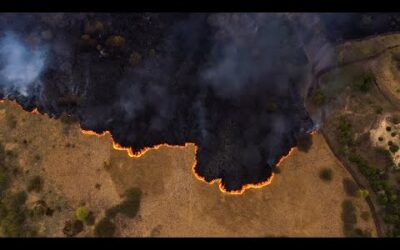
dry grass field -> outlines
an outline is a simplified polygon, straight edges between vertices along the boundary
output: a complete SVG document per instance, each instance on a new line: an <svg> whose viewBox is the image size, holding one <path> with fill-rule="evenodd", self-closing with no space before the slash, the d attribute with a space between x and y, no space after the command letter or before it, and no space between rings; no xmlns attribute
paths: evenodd
<svg viewBox="0 0 400 250"><path fill-rule="evenodd" d="M131 158L123 151L113 150L110 135L99 137L82 134L78 124L66 124L43 115L25 112L13 102L2 102L0 106L0 136L7 149L15 151L18 156L18 166L21 170L21 182L34 174L40 174L45 180L45 190L37 195L53 199L61 208L43 225L42 236L62 236L62 227L64 220L72 216L74 209L83 204L95 213L96 218L101 219L105 210L121 201L121 196L129 187L138 187L144 192L138 215L131 220L120 215L116 218L117 236L307 236L343 236L341 213L341 204L344 199L351 199L355 203L358 217L361 212L370 210L367 204L362 198L349 197L344 190L343 178L352 178L332 153L321 134L313 135L313 145L307 154L296 150L280 165L281 173L276 174L271 184L260 189L249 189L242 195L233 195L222 193L216 184L210 185L196 179L191 169L195 160L195 145L180 148L162 147L155 150L150 150L139 158ZM319 174L324 167L333 170L333 178L329 183L320 179ZM358 218L358 227L363 229L368 228L376 235L375 227L372 218L367 223ZM91 227L87 227L79 236L92 235ZM47 194L47 190L53 190L51 195ZM29 199L35 199L30 193Z"/></svg>

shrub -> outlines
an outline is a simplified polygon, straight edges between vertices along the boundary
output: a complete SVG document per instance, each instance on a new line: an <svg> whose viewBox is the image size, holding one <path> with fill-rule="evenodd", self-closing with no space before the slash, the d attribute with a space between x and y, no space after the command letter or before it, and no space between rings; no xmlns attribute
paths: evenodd
<svg viewBox="0 0 400 250"><path fill-rule="evenodd" d="M381 205L385 205L389 203L389 199L387 195L385 194L379 194L378 197L378 203Z"/></svg>
<svg viewBox="0 0 400 250"><path fill-rule="evenodd" d="M114 224L111 220L107 218L103 218L103 219L99 221L97 225L95 226L95 230L94 232L96 236L101 237L111 237L115 234L115 230L116 228Z"/></svg>
<svg viewBox="0 0 400 250"><path fill-rule="evenodd" d="M391 155L390 151L379 147L374 149L376 150L375 151L378 155L378 156L383 158L385 162L385 166L386 168L390 168L395 166L395 164Z"/></svg>
<svg viewBox="0 0 400 250"><path fill-rule="evenodd" d="M319 176L322 180L327 181L328 181L328 182L332 180L333 176L332 176L333 174L331 169L325 168L326 169L322 169L320 172Z"/></svg>
<svg viewBox="0 0 400 250"><path fill-rule="evenodd" d="M305 152L308 152L311 147L313 143L313 139L311 134L305 133L307 134L305 134L301 136L297 139L297 146L298 150Z"/></svg>
<svg viewBox="0 0 400 250"><path fill-rule="evenodd" d="M347 225L350 229L350 225L353 225L357 223L357 219L356 212L355 208L351 200L344 200L342 203L342 220L344 223L344 225Z"/></svg>
<svg viewBox="0 0 400 250"><path fill-rule="evenodd" d="M21 237L24 235L24 231L22 227L23 224L25 220L25 216L22 212L18 211L9 210L7 213L6 217L3 219L1 224L3 233L6 237Z"/></svg>
<svg viewBox="0 0 400 250"><path fill-rule="evenodd" d="M21 208L25 203L27 198L27 194L23 191L22 191L15 193L10 196L8 201L12 210L20 210Z"/></svg>
<svg viewBox="0 0 400 250"><path fill-rule="evenodd" d="M88 215L89 216L87 216L85 221L87 225L94 225L95 223L95 221L96 219L94 214L91 210Z"/></svg>
<svg viewBox="0 0 400 250"><path fill-rule="evenodd" d="M85 207L78 207L75 211L75 215L76 219L82 221L86 221L89 215L89 210Z"/></svg>
<svg viewBox="0 0 400 250"><path fill-rule="evenodd" d="M351 179L350 178L347 178L343 179L343 185L344 189L347 194L347 195L355 197L357 192L358 188L357 184Z"/></svg>
<svg viewBox="0 0 400 250"><path fill-rule="evenodd" d="M363 76L362 77L359 81L355 83L355 88L359 91L363 92L364 93L369 92L369 91L372 87L375 81L375 78L373 74L369 73L368 73Z"/></svg>
<svg viewBox="0 0 400 250"><path fill-rule="evenodd" d="M346 117L343 116L339 118L339 123L337 129L337 137L340 144L349 146L353 144L352 135L351 137L352 130L352 126L350 122Z"/></svg>
<svg viewBox="0 0 400 250"><path fill-rule="evenodd" d="M277 166L276 166L272 168L272 172L276 174L280 174L281 173L281 169Z"/></svg>
<svg viewBox="0 0 400 250"><path fill-rule="evenodd" d="M364 198L368 196L369 194L368 190L364 189L358 189L357 192L357 196L361 198Z"/></svg>
<svg viewBox="0 0 400 250"><path fill-rule="evenodd" d="M356 164L362 174L367 177L370 181L374 181L378 179L378 176L377 169L370 167L365 159L358 155L351 155L349 158L349 159L352 163Z"/></svg>
<svg viewBox="0 0 400 250"><path fill-rule="evenodd" d="M77 220L71 221L69 220L65 222L65 225L63 229L63 233L68 236L71 237L76 235L83 231L84 226L82 222L83 221Z"/></svg>
<svg viewBox="0 0 400 250"><path fill-rule="evenodd" d="M27 189L29 192L34 191L34 192L38 192L42 191L43 187L43 179L39 176L35 176L29 181Z"/></svg>
<svg viewBox="0 0 400 250"><path fill-rule="evenodd" d="M389 150L393 153L395 153L399 150L399 146L393 143L389 146Z"/></svg>
<svg viewBox="0 0 400 250"><path fill-rule="evenodd" d="M27 198L26 192L19 192L17 193L11 194L4 198L1 204L1 218L2 216L1 224L1 228L4 235L8 237L19 237L23 236L27 234L26 230L23 228L26 218L27 211L24 205Z"/></svg>
<svg viewBox="0 0 400 250"><path fill-rule="evenodd" d="M125 194L125 200L119 204L111 208L106 211L106 215L108 218L112 218L116 216L119 213L125 215L130 218L134 218L139 210L142 193L142 191L138 188L130 188Z"/></svg>

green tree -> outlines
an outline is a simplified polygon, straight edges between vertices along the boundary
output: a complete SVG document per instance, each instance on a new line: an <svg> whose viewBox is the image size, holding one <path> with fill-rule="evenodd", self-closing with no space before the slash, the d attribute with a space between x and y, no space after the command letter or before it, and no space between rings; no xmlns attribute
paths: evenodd
<svg viewBox="0 0 400 250"><path fill-rule="evenodd" d="M333 176L332 170L328 168L325 168L321 170L319 175L321 179L328 182L332 180Z"/></svg>
<svg viewBox="0 0 400 250"><path fill-rule="evenodd" d="M366 198L369 194L368 190L364 189L358 189L357 192L357 196L361 198Z"/></svg>
<svg viewBox="0 0 400 250"><path fill-rule="evenodd" d="M94 232L96 236L101 237L110 237L114 236L116 228L114 223L108 218L106 217L101 220L96 224Z"/></svg>
<svg viewBox="0 0 400 250"><path fill-rule="evenodd" d="M90 212L89 211L86 207L78 207L75 211L75 215L76 219L84 222L86 221L88 217Z"/></svg>

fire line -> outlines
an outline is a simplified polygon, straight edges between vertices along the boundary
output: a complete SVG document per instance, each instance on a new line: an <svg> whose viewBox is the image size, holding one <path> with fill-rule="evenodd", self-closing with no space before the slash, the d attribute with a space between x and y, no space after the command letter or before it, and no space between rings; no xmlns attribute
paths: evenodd
<svg viewBox="0 0 400 250"><path fill-rule="evenodd" d="M91 130L87 130L80 128L82 134L100 137L104 136L109 134L112 139L113 149L127 152L128 156L134 158L138 158L142 156L150 150L154 150L158 149L163 146L173 148L179 148L186 147L191 145L195 145L195 153L197 156L197 152L198 146L194 143L185 143L185 145L181 145L159 144L151 147L147 147L143 149L138 152L134 152L131 147L124 147L113 140L112 134L108 131L103 131L101 134ZM274 176L273 172L270 177L265 180L258 183L251 183L243 185L241 189L235 190L226 190L222 182L222 179L220 178L215 179L209 182L202 176L196 172L197 161L196 159L191 168L193 174L197 180L201 181L210 185L218 184L219 190L223 193L233 195L239 195L243 194L246 190L251 189L257 189L262 188L271 184ZM292 147L287 154L281 157L277 162L276 166L279 167L285 159L287 159L294 151L296 147ZM35 107L30 113L44 115ZM4 103L5 101L4 99L0 99L0 103ZM312 130L311 135L313 135L317 132ZM13 101L18 104L18 106L22 108L16 101ZM8 101L12 100L7 100Z"/></svg>

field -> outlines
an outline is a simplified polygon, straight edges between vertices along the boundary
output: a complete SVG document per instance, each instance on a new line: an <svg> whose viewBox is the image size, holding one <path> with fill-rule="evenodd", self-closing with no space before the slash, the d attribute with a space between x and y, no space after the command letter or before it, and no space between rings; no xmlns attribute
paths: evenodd
<svg viewBox="0 0 400 250"><path fill-rule="evenodd" d="M399 58L400 38L398 33L373 37L363 40L349 41L338 47L339 54L343 58L337 66L320 77L320 88L327 101L318 109L326 113L322 130L331 147L340 158L341 162L354 173L357 182L368 190L371 202L377 215L378 224L383 236L400 236L400 222L398 218L398 209L399 205L397 197L399 190L399 149L398 118L400 114L398 110L400 106Z"/></svg>
<svg viewBox="0 0 400 250"><path fill-rule="evenodd" d="M280 165L281 172L276 174L271 184L263 188L247 190L243 195L233 195L222 193L215 184L210 185L196 179L191 169L195 160L195 146L179 147L162 147L156 150L150 150L140 158L131 158L123 151L113 150L110 135L99 137L82 134L77 123L51 119L44 115L27 113L13 102L2 102L0 106L0 129L1 141L7 152L14 152L17 160L14 167L18 170L13 178L13 189L18 190L25 190L28 181L37 174L44 179L44 189L39 192L28 192L28 203L43 199L52 207L57 208L52 215L43 217L34 223L40 224L39 236L62 236L65 222L74 219L74 210L80 206L85 206L95 215L96 223L103 218L107 209L121 202L124 192L133 187L139 187L143 193L138 214L133 219L120 214L115 217L116 236L315 236L343 236L342 205L343 200L351 200L355 206L357 217L357 227L363 230L369 229L373 235L377 235L373 219L365 221L360 218L360 213L370 211L365 199L349 195L343 186L344 181L352 178L330 150L321 134L313 135L313 145L307 153L296 150ZM94 225L87 225L77 236L93 236ZM332 179L328 181L321 180L320 173L325 168L332 170Z"/></svg>

